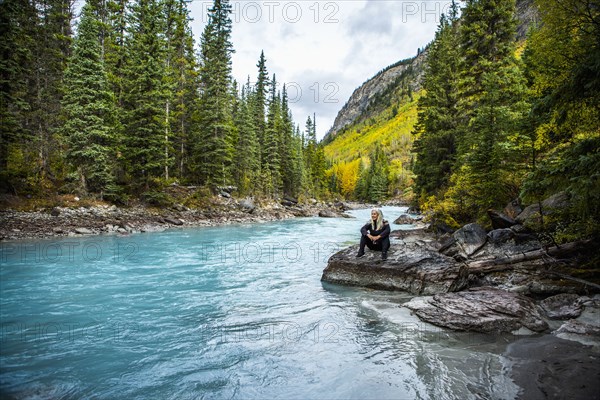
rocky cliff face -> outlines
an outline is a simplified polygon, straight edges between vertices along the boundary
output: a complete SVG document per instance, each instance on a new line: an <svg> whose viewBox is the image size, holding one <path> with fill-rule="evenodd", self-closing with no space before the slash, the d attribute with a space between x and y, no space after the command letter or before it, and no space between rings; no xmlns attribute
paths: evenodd
<svg viewBox="0 0 600 400"><path fill-rule="evenodd" d="M416 56L399 62L388 67L371 78L353 92L352 96L339 112L332 127L324 138L330 139L346 127L370 117L379 110L372 110L373 105L380 100L382 95L391 91L402 84L415 92L420 91L428 53L426 48ZM537 19L538 13L532 0L517 0L516 9L516 17L518 21L517 32L517 40L523 40L529 28Z"/></svg>
<svg viewBox="0 0 600 400"><path fill-rule="evenodd" d="M334 136L344 128L358 121L369 117L368 113L369 107L373 105L379 98L384 93L403 83L415 92L420 90L428 51L424 50L414 57L406 60L401 61L385 69L367 81L353 92L352 96L339 112L332 127L326 136Z"/></svg>

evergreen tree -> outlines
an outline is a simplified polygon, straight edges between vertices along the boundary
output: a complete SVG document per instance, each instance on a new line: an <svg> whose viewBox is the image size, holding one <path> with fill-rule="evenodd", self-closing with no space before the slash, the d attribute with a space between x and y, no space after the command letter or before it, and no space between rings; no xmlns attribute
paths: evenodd
<svg viewBox="0 0 600 400"><path fill-rule="evenodd" d="M512 167L517 163L505 163L518 157L521 124L527 107L525 100L525 82L515 52L516 22L514 16L515 0L469 0L464 10L460 30L464 61L461 73L461 99L460 110L462 118L458 130L458 164L455 169L454 182L462 182L447 193L454 203L466 204L470 218L483 215L488 208L502 206L516 196Z"/></svg>
<svg viewBox="0 0 600 400"><path fill-rule="evenodd" d="M127 38L127 61L124 72L123 117L126 166L135 187L150 189L150 183L163 175L167 162L164 157L166 120L165 107L167 93L164 79L166 75L164 60L165 54L164 29L165 22L163 5L157 0L142 0L132 6L130 32Z"/></svg>
<svg viewBox="0 0 600 400"><path fill-rule="evenodd" d="M227 0L215 0L213 6L209 11L209 20L201 37L201 63L200 78L202 94L200 100L200 135L196 140L194 152L199 182L211 185L228 183L232 163L233 149L232 137L233 131L232 109L233 99L231 95L231 55L234 51L231 42L231 6Z"/></svg>
<svg viewBox="0 0 600 400"><path fill-rule="evenodd" d="M65 73L65 95L62 102L65 122L61 130L68 144L67 160L73 170L76 169L81 190L97 193L115 191L113 170L115 153L115 128L116 124L113 94L110 90L102 58L99 31L99 23L90 4L83 7L72 57L68 68Z"/></svg>
<svg viewBox="0 0 600 400"><path fill-rule="evenodd" d="M380 145L377 145L369 157L370 161L369 168L365 169L361 164L360 170L362 170L357 186L355 190L356 195L360 200L374 202L378 202L388 197L388 190L389 160Z"/></svg>
<svg viewBox="0 0 600 400"><path fill-rule="evenodd" d="M169 130L172 136L171 140L175 153L175 163L180 178L186 177L188 173L188 157L191 145L190 136L197 127L195 116L197 112L198 98L197 89L199 85L197 61L195 55L193 34L189 25L189 12L186 0L171 0L171 28L167 30L170 45L169 50L168 63L173 91L170 101L172 111L169 116Z"/></svg>
<svg viewBox="0 0 600 400"><path fill-rule="evenodd" d="M281 144L280 148L281 166L280 164L283 187L283 193L295 197L298 195L301 184L302 170L302 154L300 138L296 137L296 133L291 112L289 108L286 85L284 85L282 90L281 109L282 122L281 125Z"/></svg>
<svg viewBox="0 0 600 400"><path fill-rule="evenodd" d="M460 58L458 42L458 10L455 2L453 2L449 17L442 15L435 38L429 49L423 87L425 94L418 100L418 119L414 133L418 135L412 147L417 155L414 171L417 176L415 183L415 194L420 195L434 195L447 186L449 177L456 160L456 138L459 115L457 106L459 97L457 82Z"/></svg>
<svg viewBox="0 0 600 400"><path fill-rule="evenodd" d="M38 155L36 165L36 180L38 186L43 186L49 178L56 175L53 170L52 159L61 164L61 147L57 141L56 134L60 127L62 121L60 120L63 77L71 50L72 32L71 25L73 17L73 2L69 0L47 0L38 2L37 7L42 22L36 38L36 46L34 58L36 71L34 81L35 96L32 102L32 110L29 123L35 131L36 141L35 145Z"/></svg>
<svg viewBox="0 0 600 400"><path fill-rule="evenodd" d="M257 135L261 150L260 159L261 157L261 167L268 156L265 152L264 147L266 132L266 116L265 109L267 105L267 97L269 90L269 78L266 66L266 60L264 55L264 51L261 51L261 55L257 64L258 72L253 98L254 108L255 124Z"/></svg>
<svg viewBox="0 0 600 400"><path fill-rule="evenodd" d="M246 195L253 193L255 188L254 186L260 177L259 151L260 151L256 134L255 120L252 111L252 106L249 100L251 89L249 79L247 84L243 87L235 119L238 139L236 144L235 159L236 168L234 170L235 182L238 188L239 194Z"/></svg>
<svg viewBox="0 0 600 400"><path fill-rule="evenodd" d="M316 156L315 158L317 144L313 121L310 115L306 120L303 138L305 173L305 189L310 193L314 194L314 187L313 172L316 167Z"/></svg>
<svg viewBox="0 0 600 400"><path fill-rule="evenodd" d="M35 31L38 21L35 8L30 2L15 0L8 0L0 3L0 60L0 190L18 193L18 182L27 180L22 178L29 173L31 163L24 161L22 155L26 154L32 140L32 132L26 122L30 117L31 94L30 87L31 80L34 75L34 55Z"/></svg>
<svg viewBox="0 0 600 400"><path fill-rule="evenodd" d="M104 7L106 11L104 13L102 39L104 60L109 81L112 90L115 95L115 100L118 107L123 107L124 97L125 61L127 49L125 47L127 28L127 9L128 0L95 0L100 3L99 7Z"/></svg>
<svg viewBox="0 0 600 400"><path fill-rule="evenodd" d="M536 1L542 21L530 34L524 56L533 106L529 121L531 132L531 147L530 170L523 186L522 194L527 202L537 201L563 190L570 196L573 207L566 211L565 222L562 227L563 235L573 235L577 237L592 235L600 236L600 152L600 31L600 10L595 2L584 0Z"/></svg>
<svg viewBox="0 0 600 400"><path fill-rule="evenodd" d="M265 194L271 197L278 195L281 191L282 183L281 172L281 151L280 153L281 140L280 135L282 131L282 121L280 97L276 90L276 78L274 74L270 87L271 91L267 121L267 125L262 147L263 153L263 170Z"/></svg>

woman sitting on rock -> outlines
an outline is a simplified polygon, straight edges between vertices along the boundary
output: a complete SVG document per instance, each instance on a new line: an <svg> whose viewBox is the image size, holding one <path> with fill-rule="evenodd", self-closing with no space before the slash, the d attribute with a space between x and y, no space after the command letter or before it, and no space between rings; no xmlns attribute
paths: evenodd
<svg viewBox="0 0 600 400"><path fill-rule="evenodd" d="M371 220L364 225L360 230L361 234L360 247L359 251L356 257L362 257L365 253L364 251L365 245L371 250L382 251L382 259L387 260L387 253L390 247L390 241L389 237L390 231L390 227L387 221L383 219L383 212L379 209L373 209L371 212Z"/></svg>

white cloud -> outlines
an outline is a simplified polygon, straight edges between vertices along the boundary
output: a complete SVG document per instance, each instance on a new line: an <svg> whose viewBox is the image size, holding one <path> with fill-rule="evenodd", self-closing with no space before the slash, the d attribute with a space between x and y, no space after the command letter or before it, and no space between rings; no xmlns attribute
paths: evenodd
<svg viewBox="0 0 600 400"><path fill-rule="evenodd" d="M256 64L262 49L265 53L269 74L276 73L278 82L287 82L291 96L293 89L303 94L291 106L295 121L303 127L307 116L317 113L317 135L321 138L332 125L336 115L356 88L380 70L395 62L415 55L418 47L423 47L433 38L440 13L447 9L448 0L434 1L375 0L367 1L289 1L285 0L261 1L233 1L233 29L232 40L236 52L233 56L233 73L238 82L245 82L249 74L252 81L257 75ZM189 4L193 20L192 27L198 43L206 21L205 13L213 2L206 0L196 0Z"/></svg>

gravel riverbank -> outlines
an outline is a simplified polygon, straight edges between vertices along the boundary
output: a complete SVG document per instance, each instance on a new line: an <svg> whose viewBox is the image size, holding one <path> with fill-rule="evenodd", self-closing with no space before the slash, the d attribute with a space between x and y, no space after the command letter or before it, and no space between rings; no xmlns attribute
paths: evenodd
<svg viewBox="0 0 600 400"><path fill-rule="evenodd" d="M159 231L176 227L193 227L223 225L227 224L264 222L299 217L310 217L314 216L329 217L349 216L343 212L351 208L365 207L364 205L340 203L316 203L308 205L296 204L289 202L285 204L271 203L258 205L250 199L237 200L230 198L215 198L208 207L201 209L191 209L180 204L167 208L152 208L139 205L131 207L119 207L112 205L76 206L43 208L32 211L18 211L10 209L0 210L0 240L9 240L103 234L120 234L124 235L133 233Z"/></svg>

